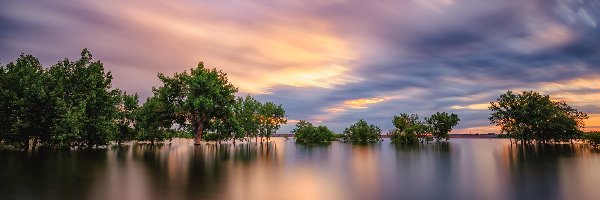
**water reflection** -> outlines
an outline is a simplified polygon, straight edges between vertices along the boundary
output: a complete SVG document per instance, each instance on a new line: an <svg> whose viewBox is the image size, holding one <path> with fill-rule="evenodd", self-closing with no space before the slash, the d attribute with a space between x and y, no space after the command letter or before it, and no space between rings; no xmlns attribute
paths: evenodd
<svg viewBox="0 0 600 200"><path fill-rule="evenodd" d="M573 145L516 145L504 140L470 139L454 139L450 142L421 145L394 145L388 141L367 145L357 145L337 142L327 145L299 145L290 140L276 139L270 143L206 144L195 147L189 140L175 140L169 144L158 145L138 144L102 150L69 152L20 152L0 151L0 199L299 199L505 199L599 199L600 193L595 187L600 184L600 154Z"/></svg>

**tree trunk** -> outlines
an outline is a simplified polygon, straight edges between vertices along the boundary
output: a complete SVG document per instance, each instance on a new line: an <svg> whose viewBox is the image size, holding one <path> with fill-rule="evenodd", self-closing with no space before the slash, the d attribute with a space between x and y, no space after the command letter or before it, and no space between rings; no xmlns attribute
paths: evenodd
<svg viewBox="0 0 600 200"><path fill-rule="evenodd" d="M201 143L202 138L203 134L203 127L201 123L197 123L199 124L194 128L195 130L194 146L195 145L200 145Z"/></svg>
<svg viewBox="0 0 600 200"><path fill-rule="evenodd" d="M29 150L29 137L27 137L23 142L24 146L24 150L27 151Z"/></svg>

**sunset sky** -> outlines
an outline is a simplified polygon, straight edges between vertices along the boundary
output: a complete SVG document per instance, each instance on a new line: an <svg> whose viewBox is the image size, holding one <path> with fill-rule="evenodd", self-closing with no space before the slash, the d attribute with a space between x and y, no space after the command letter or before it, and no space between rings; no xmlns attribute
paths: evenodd
<svg viewBox="0 0 600 200"><path fill-rule="evenodd" d="M272 101L285 106L290 123L281 129L280 134L289 131L295 122L302 119L328 126L338 133L361 117L386 131L392 128L391 118L400 113L415 113L425 117L439 111L458 113L462 121L453 133L485 133L498 130L489 123L488 103L507 90L537 90L558 100L566 100L569 104L591 115L586 125L590 129L600 129L600 1L558 0L333 0L258 0L254 1L226 0L211 1L191 0L158 1L146 0L120 1L116 0L2 0L0 4L0 64L5 65L23 53L38 56L47 67L66 57L76 59L83 48L88 48L114 75L113 85L130 93L138 92L143 100L150 95L152 86L160 85L156 73L172 74L194 67L199 61L228 73L231 81L240 88L239 95L251 94L264 101Z"/></svg>

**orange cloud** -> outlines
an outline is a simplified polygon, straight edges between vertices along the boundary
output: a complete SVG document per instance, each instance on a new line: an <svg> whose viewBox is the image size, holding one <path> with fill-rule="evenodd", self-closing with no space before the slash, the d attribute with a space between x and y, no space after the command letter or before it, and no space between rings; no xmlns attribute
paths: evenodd
<svg viewBox="0 0 600 200"><path fill-rule="evenodd" d="M326 111L331 112L341 112L345 111L349 109L364 109L368 108L367 105L380 103L389 100L393 98L391 97L375 97L371 98L367 98L353 99L344 101L341 105L326 109Z"/></svg>
<svg viewBox="0 0 600 200"><path fill-rule="evenodd" d="M130 19L142 29L151 29L143 32L153 33L170 42L159 46L171 45L168 49L177 49L177 52L165 52L177 54L174 57L192 64L198 61L194 59L204 60L207 65L216 67L228 73L232 81L239 87L241 92L252 93L268 93L270 88L281 85L300 87L313 87L330 88L334 86L359 81L356 77L349 76L350 67L348 63L357 57L346 41L329 30L329 26L324 22L307 17L287 18L279 23L262 24L253 26L222 18L220 13L214 13L210 10L203 10L199 8L201 14L191 14L187 16L180 13L169 12L169 9L156 10L156 12L148 12L148 10L131 9L128 13ZM290 19L295 23L285 23ZM182 9L184 13L188 9Z"/></svg>

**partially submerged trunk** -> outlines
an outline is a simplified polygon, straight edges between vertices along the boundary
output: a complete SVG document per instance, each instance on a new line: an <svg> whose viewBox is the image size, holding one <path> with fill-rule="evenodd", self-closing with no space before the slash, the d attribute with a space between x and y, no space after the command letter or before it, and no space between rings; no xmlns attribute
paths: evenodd
<svg viewBox="0 0 600 200"><path fill-rule="evenodd" d="M201 123L198 123L197 126L194 127L195 136L194 141L194 145L200 145L201 143L202 138L203 134L203 127Z"/></svg>

